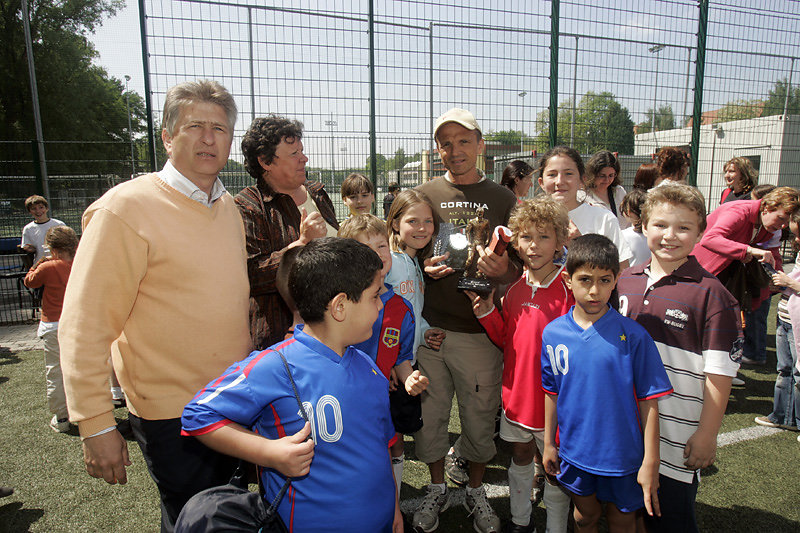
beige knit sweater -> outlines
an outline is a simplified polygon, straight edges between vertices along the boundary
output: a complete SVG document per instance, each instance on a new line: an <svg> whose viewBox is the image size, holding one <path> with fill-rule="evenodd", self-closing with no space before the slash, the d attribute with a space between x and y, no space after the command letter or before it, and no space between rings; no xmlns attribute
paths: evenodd
<svg viewBox="0 0 800 533"><path fill-rule="evenodd" d="M171 188L153 173L118 185L92 204L83 215L84 232L76 255L66 293L59 331L64 382L71 421L78 423L81 435L86 437L114 424L109 386L110 355L132 412L145 419L180 418L184 406L202 386L249 353L248 306L249 286L246 269L245 238L241 219L231 196L226 194L209 208Z"/></svg>

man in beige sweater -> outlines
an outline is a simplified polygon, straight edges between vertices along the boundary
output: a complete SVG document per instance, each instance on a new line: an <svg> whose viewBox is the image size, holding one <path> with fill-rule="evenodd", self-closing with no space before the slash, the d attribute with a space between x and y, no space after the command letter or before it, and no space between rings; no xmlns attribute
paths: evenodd
<svg viewBox="0 0 800 533"><path fill-rule="evenodd" d="M126 466L130 465L126 442L116 428L108 382L111 359L128 400L132 428L160 494L162 514L161 530L171 532L178 514L189 497L208 487L227 483L236 464L228 457L212 451L191 437L180 436L182 408L201 387L249 352L248 305L249 290L243 225L233 200L217 177L228 160L237 110L232 97L219 83L203 80L176 85L167 92L164 106L162 139L170 159L160 172L141 176L113 188L90 206L83 216L83 235L67 287L59 335L64 381L70 419L79 426L87 472L110 483L126 483Z"/></svg>

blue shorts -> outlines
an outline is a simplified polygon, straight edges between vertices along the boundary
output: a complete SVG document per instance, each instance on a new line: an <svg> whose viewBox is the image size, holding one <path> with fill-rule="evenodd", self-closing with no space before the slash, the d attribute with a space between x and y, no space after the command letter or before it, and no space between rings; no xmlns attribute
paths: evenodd
<svg viewBox="0 0 800 533"><path fill-rule="evenodd" d="M620 476L608 476L593 474L569 463L562 459L560 463L561 473L557 475L558 481L568 490L572 493L581 496L588 496L595 495L599 501L612 503L622 512L632 512L644 507L643 491L637 480L637 473Z"/></svg>

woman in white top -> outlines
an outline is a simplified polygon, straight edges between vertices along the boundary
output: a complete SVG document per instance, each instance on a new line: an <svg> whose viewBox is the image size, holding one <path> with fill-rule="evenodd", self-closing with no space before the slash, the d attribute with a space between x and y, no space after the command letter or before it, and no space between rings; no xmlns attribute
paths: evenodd
<svg viewBox="0 0 800 533"><path fill-rule="evenodd" d="M587 194L586 201L591 204L609 210L616 216L621 229L629 228L630 224L622 214L620 209L622 201L626 194L625 189L621 186L620 173L620 166L618 158L611 151L601 151L594 154L586 164L586 170L585 185Z"/></svg>
<svg viewBox="0 0 800 533"><path fill-rule="evenodd" d="M583 162L578 152L572 148L558 145L545 153L540 160L538 169L540 187L548 194L567 208L570 220L570 239L580 235L595 233L608 237L618 247L621 271L628 267L632 254L626 242L622 237L616 217L608 210L578 200L578 192L583 185L585 170Z"/></svg>
<svg viewBox="0 0 800 533"><path fill-rule="evenodd" d="M631 226L621 231L622 235L628 244L632 252L633 256L630 262L630 267L649 262L651 258L651 253L648 246L646 238L642 232L641 210L647 196L646 190L635 188L626 195L619 209L629 222Z"/></svg>

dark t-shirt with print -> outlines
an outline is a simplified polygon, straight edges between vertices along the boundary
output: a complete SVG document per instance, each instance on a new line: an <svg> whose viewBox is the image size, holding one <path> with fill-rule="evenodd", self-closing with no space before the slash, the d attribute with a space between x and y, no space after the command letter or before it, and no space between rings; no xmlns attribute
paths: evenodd
<svg viewBox="0 0 800 533"><path fill-rule="evenodd" d="M440 176L416 188L428 196L434 207L434 214L439 218L440 224L449 224L454 231L463 232L469 220L476 217L478 208L484 208L484 217L488 219L491 227L507 224L512 210L516 204L516 198L510 190L488 179L470 185L457 185ZM474 316L470 300L456 288L461 273L456 273L437 280L425 276L425 300L423 315L431 326L464 333L480 333L484 331L480 324Z"/></svg>

